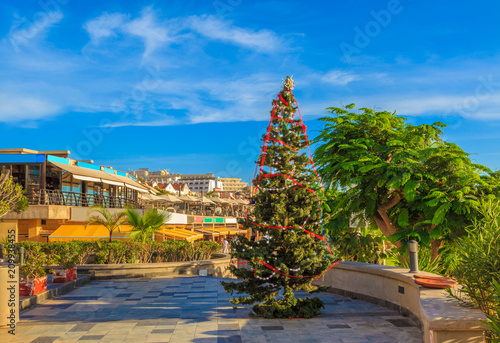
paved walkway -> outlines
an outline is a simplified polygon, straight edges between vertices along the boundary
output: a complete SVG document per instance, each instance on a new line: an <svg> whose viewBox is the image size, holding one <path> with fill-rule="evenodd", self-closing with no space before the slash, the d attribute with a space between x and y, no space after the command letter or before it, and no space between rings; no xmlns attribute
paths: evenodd
<svg viewBox="0 0 500 343"><path fill-rule="evenodd" d="M133 279L92 282L61 297L44 303L22 313L14 337L0 329L0 342L46 343L57 342L120 342L140 343L145 342L186 342L207 343L270 342L274 343L287 342L325 342L332 343L341 342L374 343L397 342L411 343L422 342L420 330L409 320L397 313L375 305L331 294L320 294L326 305L321 315L313 319L272 320L248 317L249 308L240 307L236 312L228 301L228 296L220 285L221 278L205 277L176 277L169 278Z"/></svg>

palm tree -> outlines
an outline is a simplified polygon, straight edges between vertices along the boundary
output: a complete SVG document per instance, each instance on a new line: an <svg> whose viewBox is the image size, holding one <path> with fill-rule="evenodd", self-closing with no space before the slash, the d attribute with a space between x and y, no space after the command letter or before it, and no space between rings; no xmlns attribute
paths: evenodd
<svg viewBox="0 0 500 343"><path fill-rule="evenodd" d="M167 212L160 211L157 209L152 209L148 210L142 215L138 210L132 209L126 209L125 211L128 218L128 221L133 227L130 237L135 238L145 243L149 238L153 236L157 229L170 219L170 214Z"/></svg>
<svg viewBox="0 0 500 343"><path fill-rule="evenodd" d="M120 227L126 220L126 215L125 211L123 211L112 213L106 208L95 208L89 213L91 214L96 213L96 215L91 216L87 221L86 228L91 224L99 224L105 227L109 232L109 241L112 242L112 233L116 230L120 231Z"/></svg>

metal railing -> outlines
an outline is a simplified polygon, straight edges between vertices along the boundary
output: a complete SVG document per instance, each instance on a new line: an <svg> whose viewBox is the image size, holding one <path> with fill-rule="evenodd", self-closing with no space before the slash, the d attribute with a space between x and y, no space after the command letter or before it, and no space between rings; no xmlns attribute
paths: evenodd
<svg viewBox="0 0 500 343"><path fill-rule="evenodd" d="M70 206L93 207L95 206L111 208L122 208L127 207L138 208L141 206L137 201L123 197L117 196L106 196L98 194L90 194L69 192L58 190L34 189L27 192L26 196L30 205L57 205Z"/></svg>

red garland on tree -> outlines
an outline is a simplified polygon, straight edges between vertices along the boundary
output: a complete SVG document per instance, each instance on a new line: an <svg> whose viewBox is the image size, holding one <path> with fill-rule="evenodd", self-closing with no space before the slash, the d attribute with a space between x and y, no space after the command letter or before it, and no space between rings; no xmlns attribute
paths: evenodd
<svg viewBox="0 0 500 343"><path fill-rule="evenodd" d="M330 270L339 260L334 257L330 248L328 236L323 227L322 207L323 201L323 189L311 156L306 129L293 93L293 80L288 76L283 82L284 87L273 102L270 121L258 161L254 178L255 192L253 209L242 222L244 228L260 233L261 241L253 241L241 236L233 245L233 257L247 260L251 269L239 269L234 266L230 268L234 275L244 281L238 282L222 282L225 290L231 293L236 292L240 296L230 300L233 304L242 304L251 305L257 303L253 308L254 314L267 318L285 318L296 317L309 318L317 315L324 304L318 297L297 299L293 292L299 290L304 290L310 293L324 291L325 288L312 285L312 281ZM294 118L297 111L300 119Z"/></svg>

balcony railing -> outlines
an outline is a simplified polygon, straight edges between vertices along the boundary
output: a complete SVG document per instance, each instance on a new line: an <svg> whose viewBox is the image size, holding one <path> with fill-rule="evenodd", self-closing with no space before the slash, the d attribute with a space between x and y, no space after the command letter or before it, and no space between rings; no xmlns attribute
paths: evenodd
<svg viewBox="0 0 500 343"><path fill-rule="evenodd" d="M33 189L26 194L30 205L55 205L72 206L93 207L95 206L111 208L122 208L126 207L139 208L140 206L137 201L123 197L117 196L107 196L96 194L90 194L70 192L58 190Z"/></svg>

